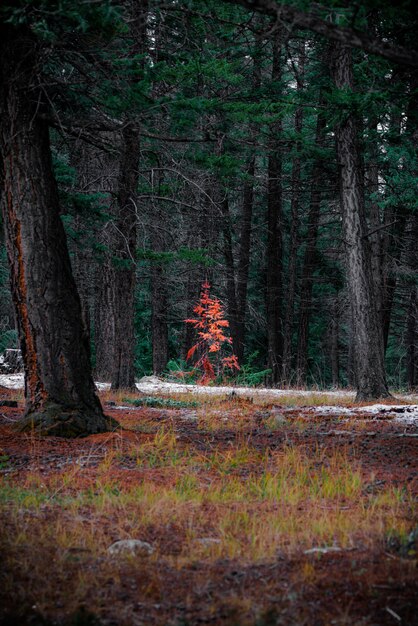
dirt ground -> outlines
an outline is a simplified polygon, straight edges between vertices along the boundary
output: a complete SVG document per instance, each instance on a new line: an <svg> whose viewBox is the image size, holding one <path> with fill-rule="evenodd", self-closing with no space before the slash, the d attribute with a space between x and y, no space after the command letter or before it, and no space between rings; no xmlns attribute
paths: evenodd
<svg viewBox="0 0 418 626"><path fill-rule="evenodd" d="M418 624L417 529L416 500L418 489L416 423L393 419L382 413L345 418L305 406L284 406L266 401L260 404L242 399L220 399L218 403L187 408L117 407L104 397L106 413L117 419L125 428L114 433L75 440L49 439L16 432L15 425L22 414L23 404L15 390L1 390L0 401L18 399L18 407L0 406L1 555L0 576L0 625L30 625L156 625L178 626L212 624L243 626L357 624L377 625ZM199 500L199 531L203 538L195 540L210 547L193 552L187 519L196 502L182 495L176 504L183 513L158 512L136 527L131 520L132 493L152 484L157 499L190 475L209 489L221 481L235 481L241 485L262 475L260 460L267 450L270 457L290 449L320 465L330 458L343 458L360 472L362 507L371 507L372 498L388 493L400 501L378 505L397 512L392 526L402 530L390 533L391 520L369 533L349 528L347 542L341 547L338 537L332 544L320 542L312 529L312 536L291 542L281 536L279 548L262 553L252 550L245 535L252 522L236 533L241 547L236 548L224 537L206 540L214 534L211 516L219 505ZM132 556L116 559L108 557L105 548L116 541L133 537L134 532L156 549L152 557ZM356 496L318 497L314 506L348 519L355 509L354 526L361 518L356 498ZM162 429L172 435L175 447L168 457L155 457L155 441ZM247 514L262 525L262 516L282 504L271 499L267 505L253 506ZM292 515L309 516L313 506L303 501L291 505ZM239 505L239 497L221 505L229 514ZM232 451L245 450L246 458L238 462ZM80 492L90 496L89 504L76 501ZM200 466L194 459L217 459ZM178 457L187 450L187 465ZM149 450L144 461L140 450Z"/></svg>

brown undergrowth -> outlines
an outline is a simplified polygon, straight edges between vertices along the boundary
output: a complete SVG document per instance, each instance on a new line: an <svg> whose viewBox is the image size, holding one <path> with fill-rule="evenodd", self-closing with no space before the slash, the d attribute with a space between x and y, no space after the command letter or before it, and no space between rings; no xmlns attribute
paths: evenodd
<svg viewBox="0 0 418 626"><path fill-rule="evenodd" d="M103 393L107 413L117 418L125 430L74 441L17 434L12 426L23 410L2 407L0 464L1 542L0 619L2 624L156 624L176 626L201 623L250 626L276 624L414 624L416 594L416 556L413 530L416 525L416 445L414 427L385 419L348 421L344 416L317 417L309 411L309 398L292 402L292 394L279 405L258 399L176 396L160 398L136 408L130 403L139 397ZM151 555L111 555L107 549L117 540L140 539L154 547Z"/></svg>

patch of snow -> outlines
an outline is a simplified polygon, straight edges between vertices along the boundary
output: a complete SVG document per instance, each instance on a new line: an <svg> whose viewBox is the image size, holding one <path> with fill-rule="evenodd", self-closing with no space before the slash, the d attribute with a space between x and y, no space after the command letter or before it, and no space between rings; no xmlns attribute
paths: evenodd
<svg viewBox="0 0 418 626"><path fill-rule="evenodd" d="M111 384L110 383L102 382L95 382L96 389L100 391L110 390Z"/></svg>
<svg viewBox="0 0 418 626"><path fill-rule="evenodd" d="M355 409L334 405L325 405L323 406L308 407L309 409L319 413L322 415L339 415L343 414L348 415L352 415ZM294 409L292 406L292 412Z"/></svg>
<svg viewBox="0 0 418 626"><path fill-rule="evenodd" d="M6 374L0 375L0 385L12 389L20 389L24 387L24 373L17 373L15 374Z"/></svg>
<svg viewBox="0 0 418 626"><path fill-rule="evenodd" d="M277 389L246 387L218 386L213 386L195 385L182 383L166 382L154 376L144 377L136 384L137 389L142 392L151 393L155 392L166 393L170 393L218 395L231 395L248 397L261 396L266 396L274 398L278 398L290 395L305 396L316 395L323 396L340 397L353 396L355 392L341 390L333 391L302 390L284 389Z"/></svg>
<svg viewBox="0 0 418 626"><path fill-rule="evenodd" d="M354 392L343 390L326 391L291 389L278 389L243 387L217 386L209 386L185 384L164 381L156 376L144 376L136 385L138 391L149 394L156 393L201 395L199 394L249 397L262 397L276 399L286 396L325 396L337 398L342 397L354 397ZM369 406L360 406L352 408L324 405L325 406L308 407L312 410L321 414L350 416L360 413L374 415L383 413L391 417L393 421L410 424L418 423L418 404L410 405L394 405L376 404ZM0 375L0 385L12 389L19 389L24 387L24 373ZM96 382L96 388L101 391L110 389L110 383L102 382ZM404 396L400 395L397 397L409 401L417 399L418 396L409 394ZM129 407L114 407L125 409Z"/></svg>
<svg viewBox="0 0 418 626"><path fill-rule="evenodd" d="M117 405L113 406L108 407L113 410L134 410L138 408L137 406L133 405Z"/></svg>
<svg viewBox="0 0 418 626"><path fill-rule="evenodd" d="M163 382L161 379L154 375L150 375L152 376L144 376L139 380L139 384L159 384Z"/></svg>
<svg viewBox="0 0 418 626"><path fill-rule="evenodd" d="M338 406L322 406L312 407L312 410L320 414L337 415L346 415L367 414L371 416L380 414L384 414L393 418L393 421L413 424L418 422L418 405L397 405L375 404L376 405L365 406L361 406L350 408Z"/></svg>

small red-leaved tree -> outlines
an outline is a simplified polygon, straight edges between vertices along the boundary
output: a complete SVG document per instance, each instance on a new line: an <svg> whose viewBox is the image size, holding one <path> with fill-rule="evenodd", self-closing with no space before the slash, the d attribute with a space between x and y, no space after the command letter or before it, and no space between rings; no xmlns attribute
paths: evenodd
<svg viewBox="0 0 418 626"><path fill-rule="evenodd" d="M202 376L199 382L203 384L212 380L227 369L232 370L240 370L236 355L222 357L221 352L226 346L232 344L232 339L225 334L225 329L229 326L229 322L225 319L222 305L218 298L210 296L210 285L206 280L202 285L202 289L199 301L192 311L197 314L195 319L185 319L186 323L193 324L198 333L198 340L187 353L186 360L191 360L195 355L199 356L194 366L202 371Z"/></svg>

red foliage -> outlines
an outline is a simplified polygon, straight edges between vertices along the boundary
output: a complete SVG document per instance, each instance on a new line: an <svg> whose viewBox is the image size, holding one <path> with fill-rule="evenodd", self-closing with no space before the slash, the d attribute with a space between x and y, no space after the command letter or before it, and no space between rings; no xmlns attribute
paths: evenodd
<svg viewBox="0 0 418 626"><path fill-rule="evenodd" d="M198 342L191 347L186 356L186 360L190 360L198 350L201 357L196 362L195 367L200 368L203 372L200 382L204 383L212 380L216 377L215 366L217 365L218 372L225 369L240 370L235 354L221 359L217 359L217 363L213 364L209 357L218 354L225 344L231 344L233 340L224 333L224 329L229 327L229 323L224 317L224 311L221 303L218 298L210 296L210 285L206 280L202 285L202 289L200 299L192 311L196 314L196 318L190 319L186 319L185 323L193 324L198 333Z"/></svg>

